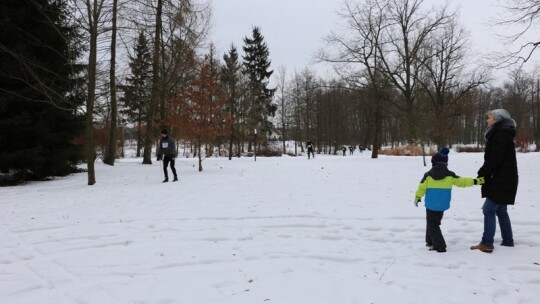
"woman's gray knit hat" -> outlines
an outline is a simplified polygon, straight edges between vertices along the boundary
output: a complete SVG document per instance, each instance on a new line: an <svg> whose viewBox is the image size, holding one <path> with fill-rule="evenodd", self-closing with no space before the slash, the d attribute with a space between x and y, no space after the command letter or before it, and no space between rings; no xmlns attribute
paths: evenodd
<svg viewBox="0 0 540 304"><path fill-rule="evenodd" d="M495 121L500 121L506 119L511 119L511 116L507 110L503 109L494 109L487 113L490 114L491 114Z"/></svg>

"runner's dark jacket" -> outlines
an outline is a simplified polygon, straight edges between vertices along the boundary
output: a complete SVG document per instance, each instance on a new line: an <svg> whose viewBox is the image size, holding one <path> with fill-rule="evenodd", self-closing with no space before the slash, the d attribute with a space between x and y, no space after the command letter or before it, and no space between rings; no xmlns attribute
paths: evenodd
<svg viewBox="0 0 540 304"><path fill-rule="evenodd" d="M157 153L158 157L163 155L169 158L174 158L177 156L175 140L169 136L167 136L163 138L160 138L159 145Z"/></svg>

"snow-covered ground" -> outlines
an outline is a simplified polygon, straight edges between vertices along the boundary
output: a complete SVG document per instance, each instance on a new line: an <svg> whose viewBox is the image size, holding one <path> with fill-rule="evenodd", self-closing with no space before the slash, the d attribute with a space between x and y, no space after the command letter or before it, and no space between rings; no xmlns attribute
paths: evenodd
<svg viewBox="0 0 540 304"><path fill-rule="evenodd" d="M495 251L491 254L469 250L470 246L479 243L483 227L479 186L454 189L451 209L445 213L442 228L449 248L447 253L429 252L425 246L425 208L413 206L414 192L425 170L421 157L381 157L375 160L357 153L352 157L316 155L315 161L300 157L223 159L213 158L204 160L204 173L197 172L196 159L178 159L179 182L161 184L160 163L141 165L141 159L118 160L114 167L96 164L97 185L86 186L86 174L78 174L48 182L35 182L17 187L0 188L0 303L56 304L79 303L100 304L191 303L333 303L540 303L540 153L518 154L520 182L516 205L509 208L516 244L514 248L499 247L500 235L497 231ZM482 153L452 153L448 167L459 175L475 177L483 158Z"/></svg>

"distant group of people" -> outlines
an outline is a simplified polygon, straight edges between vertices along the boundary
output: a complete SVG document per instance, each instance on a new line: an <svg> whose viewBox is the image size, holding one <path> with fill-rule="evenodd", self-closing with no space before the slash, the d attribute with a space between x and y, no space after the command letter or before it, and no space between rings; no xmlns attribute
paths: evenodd
<svg viewBox="0 0 540 304"><path fill-rule="evenodd" d="M309 138L306 143L306 147L308 158L309 160L311 157L315 158L314 149L314 147L312 142ZM344 144L341 148L344 157L346 154L347 150L349 150L349 154L352 155L353 155L355 150L356 150L356 146L354 145L349 146L348 149ZM361 153L362 152L365 150L365 149L363 145L359 145L358 147Z"/></svg>
<svg viewBox="0 0 540 304"><path fill-rule="evenodd" d="M354 151L356 151L356 146L354 145L350 145L348 148L349 152L349 155L354 155ZM365 148L362 144L358 145L358 148L361 153L365 150ZM342 146L343 157L344 156L346 156L347 147L346 146Z"/></svg>
<svg viewBox="0 0 540 304"><path fill-rule="evenodd" d="M516 134L516 123L505 109L496 109L487 113L487 128L484 135L486 140L484 161L477 174L477 178L460 177L448 169L448 148L442 148L431 157L432 167L422 178L415 195L414 203L417 207L423 196L425 196L426 218L426 245L432 250L439 252L446 252L446 244L440 228L442 218L445 210L449 209L452 186L463 187L469 187L475 185L481 185L481 195L485 200L482 209L484 217L484 226L483 233L480 243L470 247L470 249L490 253L494 251L494 238L496 230L496 220L498 220L502 238L501 246L514 247L514 242L511 222L507 209L508 205L514 205L518 184L518 173L514 138Z"/></svg>

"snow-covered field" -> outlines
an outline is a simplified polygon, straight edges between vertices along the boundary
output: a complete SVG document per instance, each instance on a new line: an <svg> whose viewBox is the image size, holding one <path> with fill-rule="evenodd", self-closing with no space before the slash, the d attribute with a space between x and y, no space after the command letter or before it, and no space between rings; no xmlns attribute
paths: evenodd
<svg viewBox="0 0 540 304"><path fill-rule="evenodd" d="M97 163L97 185L87 186L85 173L45 182L36 182L17 187L0 188L0 303L56 304L79 303L101 304L184 303L224 304L229 303L503 303L540 303L540 153L518 154L520 182L516 205L509 208L516 244L514 248L499 247L500 236L497 230L495 251L491 254L468 250L480 241L483 227L479 187L454 188L452 206L445 214L442 227L448 246L447 253L429 252L425 246L425 208L413 206L414 192L425 170L421 157L381 157L375 160L357 153L352 157L316 155L315 161L300 157L224 159L213 158L204 161L205 172L197 172L196 159L177 160L180 182L161 184L160 163L141 165L141 159L118 160L114 168ZM459 175L475 177L483 158L482 154L450 152L449 168Z"/></svg>

